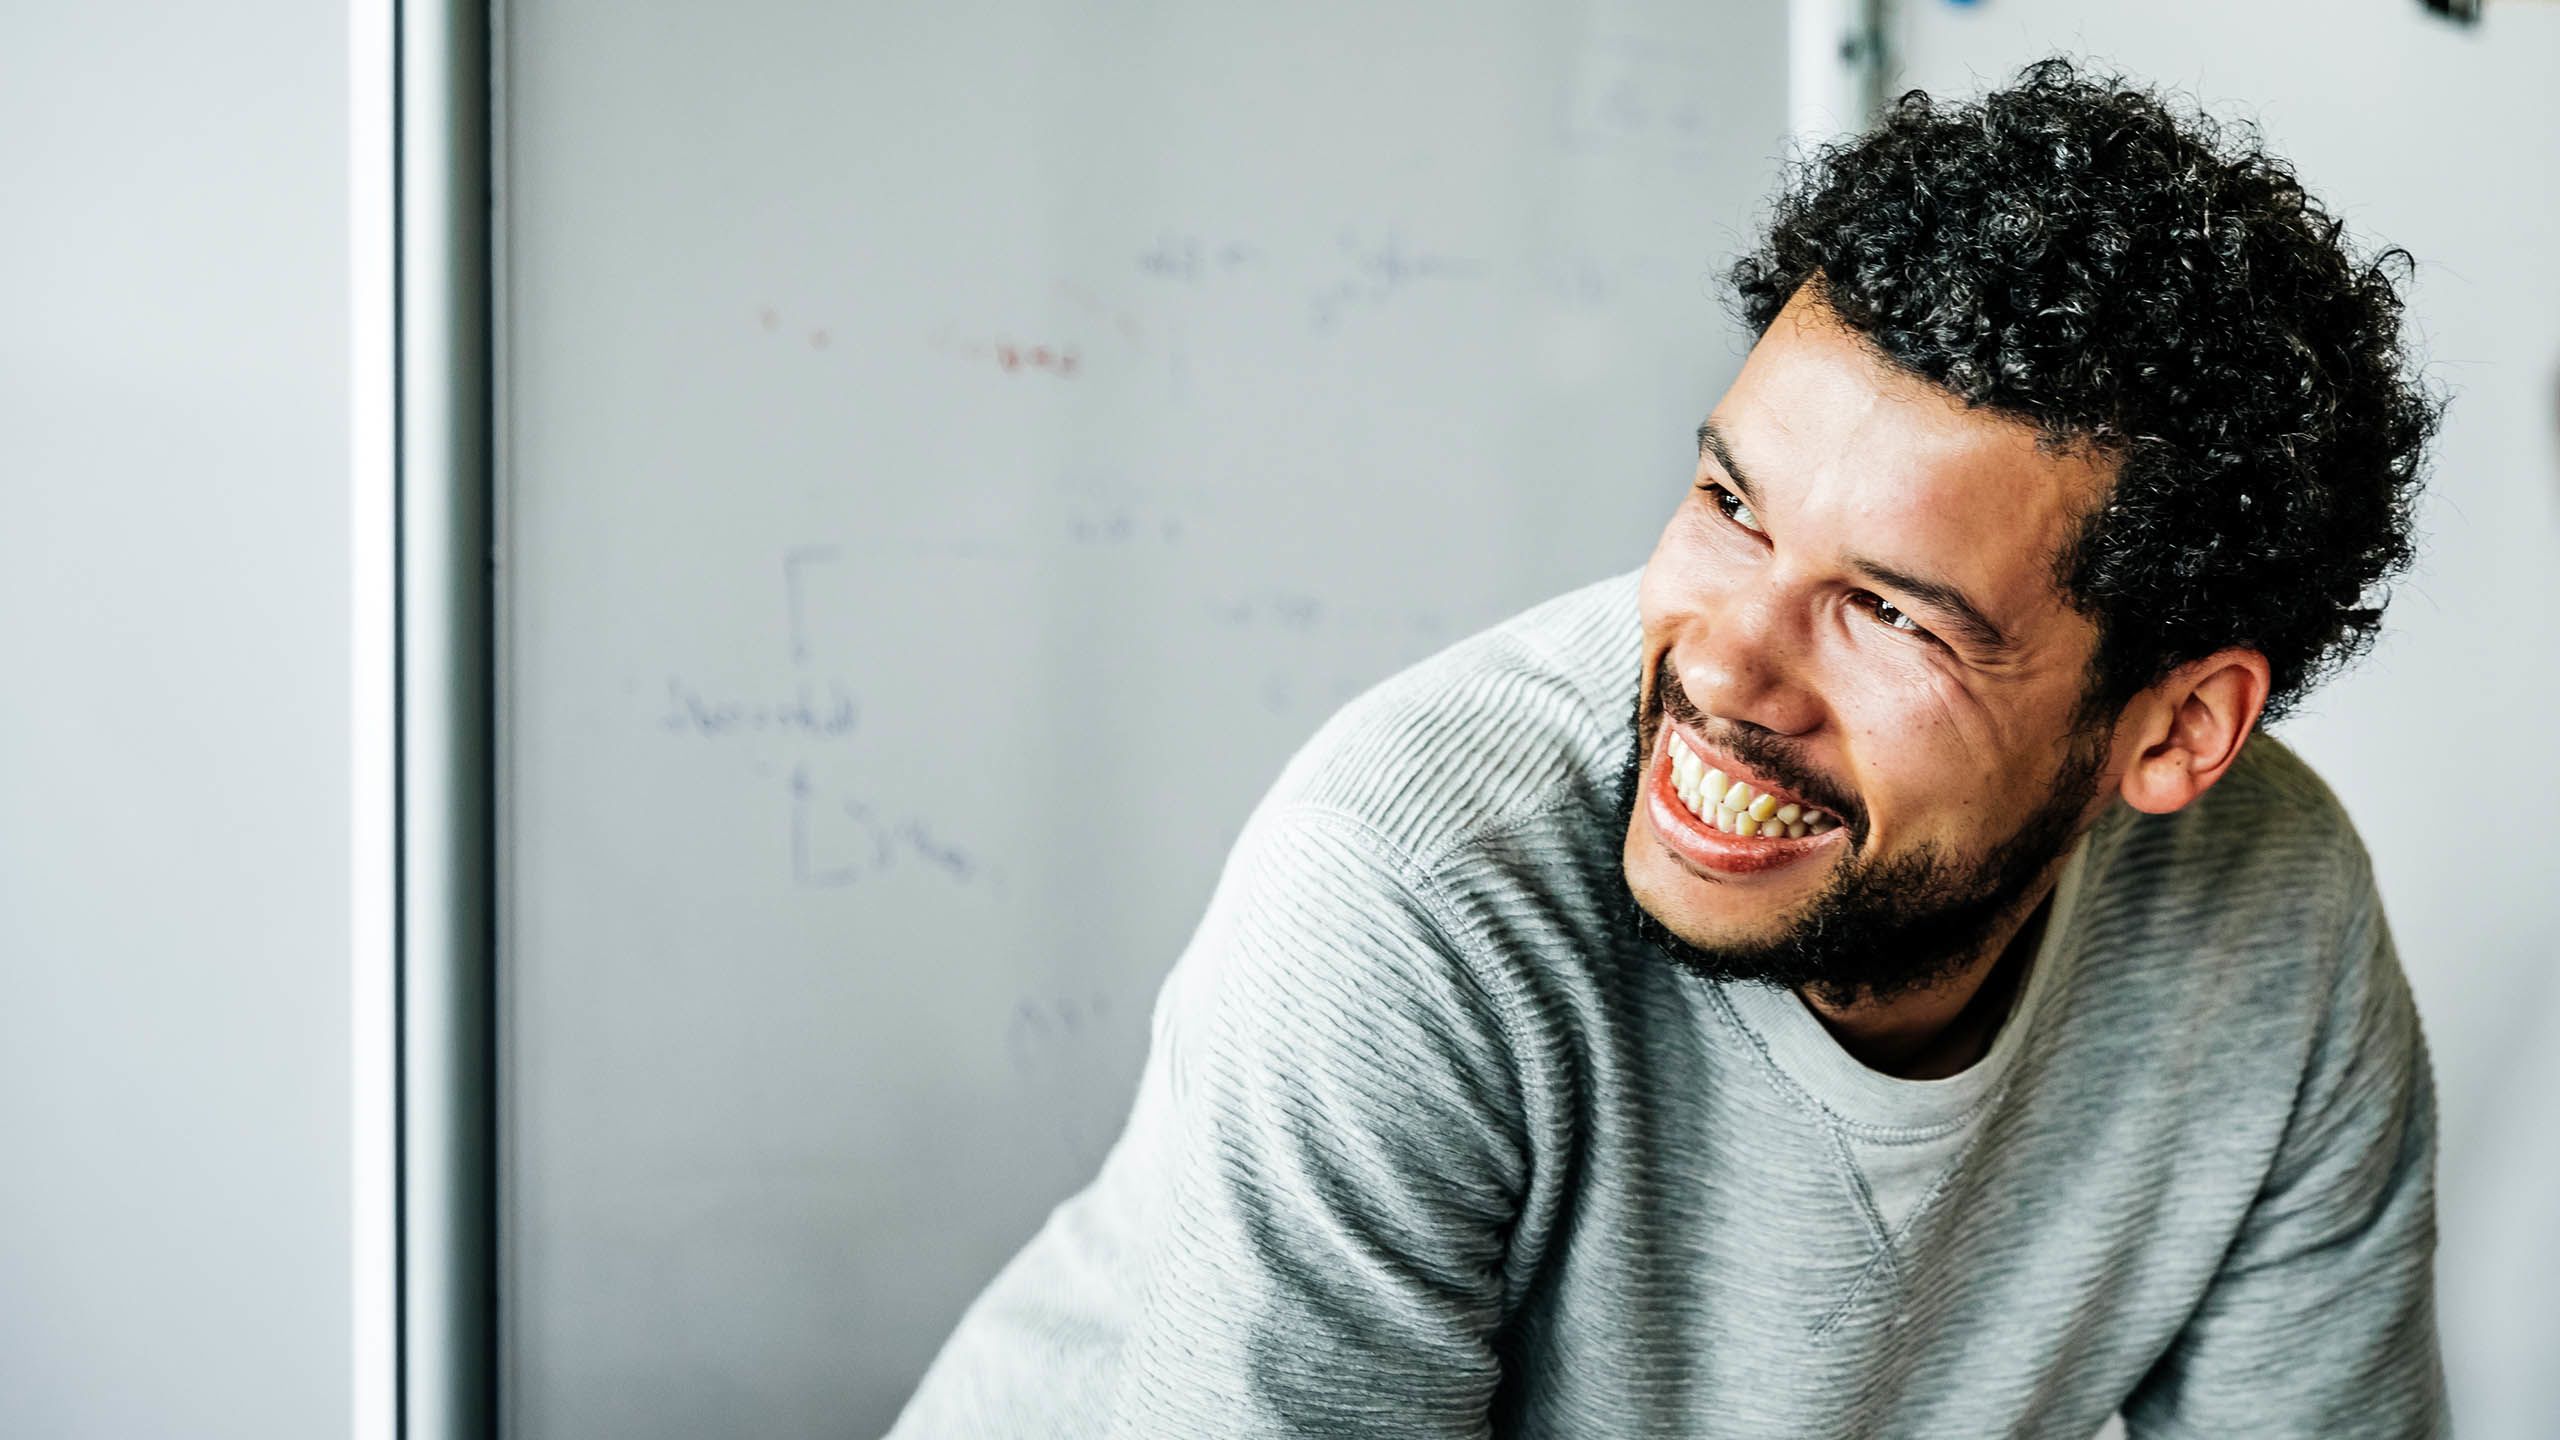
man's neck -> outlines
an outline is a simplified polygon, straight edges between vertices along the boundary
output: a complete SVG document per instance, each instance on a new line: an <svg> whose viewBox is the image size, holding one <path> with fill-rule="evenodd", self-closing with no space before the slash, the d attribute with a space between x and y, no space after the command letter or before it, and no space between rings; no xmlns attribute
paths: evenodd
<svg viewBox="0 0 2560 1440"><path fill-rule="evenodd" d="M1946 983L1881 1002L1865 998L1844 1007L1831 1006L1800 990L1798 995L1847 1053L1869 1068L1904 1079L1938 1079L1960 1073L1986 1055L2024 982L2044 931L2053 886L2050 876L2038 901L2018 918L2008 922L1973 962Z"/></svg>

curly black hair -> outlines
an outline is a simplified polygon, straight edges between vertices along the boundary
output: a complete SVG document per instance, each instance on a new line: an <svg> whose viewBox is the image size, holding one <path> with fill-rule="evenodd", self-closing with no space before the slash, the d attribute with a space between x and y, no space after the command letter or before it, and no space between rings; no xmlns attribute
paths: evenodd
<svg viewBox="0 0 2560 1440"><path fill-rule="evenodd" d="M2056 586L2099 632L2081 720L2103 718L2182 662L2238 645L2264 653L2273 675L2263 720L2280 719L2306 690L2372 644L2392 579L2412 561L2411 511L2444 405L2404 349L2395 277L2415 268L2405 249L2360 260L2328 214L2246 121L2224 122L2058 56L2025 66L2012 85L1952 106L1910 90L1869 131L1818 149L1792 169L1761 246L1735 263L1730 278L1751 332L1759 335L1804 284L1890 361L1972 404L2036 424L2048 449L2090 452L2110 462L2115 482L2055 561Z"/></svg>

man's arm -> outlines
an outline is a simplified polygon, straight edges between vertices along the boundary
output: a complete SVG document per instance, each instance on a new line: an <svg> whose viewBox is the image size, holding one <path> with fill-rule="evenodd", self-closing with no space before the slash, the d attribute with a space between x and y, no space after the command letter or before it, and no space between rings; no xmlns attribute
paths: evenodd
<svg viewBox="0 0 2560 1440"><path fill-rule="evenodd" d="M2346 933L2343 958L2287 1131L2266 1181L2198 1309L2122 1408L2133 1440L2218 1436L2435 1437L2450 1431L2433 1300L2435 1108L2432 1074L2416 1009L2370 880L2360 863L2354 868L2361 908Z"/></svg>
<svg viewBox="0 0 2560 1440"><path fill-rule="evenodd" d="M1527 1180L1526 1142L1503 1005L1468 968L1423 882L1354 820L1320 809L1285 804L1255 817L1228 862L1206 916L1161 993L1137 1109L1101 1183L1052 1223L962 1323L894 1435L1177 1437L1221 1436L1482 1437L1499 1369L1488 1338L1501 1319L1504 1247Z"/></svg>

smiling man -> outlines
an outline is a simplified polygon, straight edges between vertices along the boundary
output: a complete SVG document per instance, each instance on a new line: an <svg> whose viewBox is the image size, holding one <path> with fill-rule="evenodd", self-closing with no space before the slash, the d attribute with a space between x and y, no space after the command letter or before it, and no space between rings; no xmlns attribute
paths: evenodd
<svg viewBox="0 0 2560 1440"><path fill-rule="evenodd" d="M2052 61L1972 106L1905 97L1873 132L1817 157L1733 277L1758 343L1699 431L1698 469L1648 562L1466 640L1350 704L1296 757L1254 815L1162 996L1136 1109L1097 1181L1063 1206L966 1315L893 1433L903 1436L2089 1436L2120 1409L2133 1436L2438 1436L2448 1428L2432 1305L2434 1107L2426 1049L2359 841L2325 786L2259 728L2372 637L2439 407L2410 373L2393 285L2250 136Z"/></svg>

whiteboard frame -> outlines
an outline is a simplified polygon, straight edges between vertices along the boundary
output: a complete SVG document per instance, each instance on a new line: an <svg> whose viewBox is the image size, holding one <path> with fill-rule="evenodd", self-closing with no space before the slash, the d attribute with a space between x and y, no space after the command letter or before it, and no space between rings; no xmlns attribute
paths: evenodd
<svg viewBox="0 0 2560 1440"><path fill-rule="evenodd" d="M390 0L394 49L394 285L396 860L396 1434L406 1440L460 1440L498 1433L495 803L491 103L491 6L471 0Z"/></svg>
<svg viewBox="0 0 2560 1440"><path fill-rule="evenodd" d="M1880 111L1890 64L1887 49L1890 33L1889 0L1788 0L1789 57L1788 104L1791 135L1801 154L1865 128Z"/></svg>

